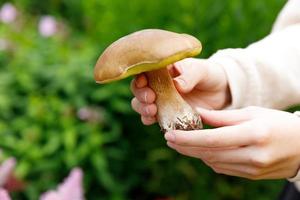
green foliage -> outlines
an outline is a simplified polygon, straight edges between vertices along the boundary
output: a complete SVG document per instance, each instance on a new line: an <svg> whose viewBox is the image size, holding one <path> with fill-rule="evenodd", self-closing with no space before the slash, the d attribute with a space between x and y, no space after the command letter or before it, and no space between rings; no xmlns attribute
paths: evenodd
<svg viewBox="0 0 300 200"><path fill-rule="evenodd" d="M202 41L204 48L202 57L207 57L219 49L233 47L243 47L261 38L270 32L272 23L283 4L283 0L248 1L244 0L159 0L148 1L132 0L128 1L118 0L51 0L47 1L33 0L17 0L13 2L21 12L17 24L0 25L0 37L10 41L12 46L9 50L0 52L0 145L6 154L15 156L18 160L17 176L27 181L27 188L25 192L14 194L17 199L36 199L39 194L57 183L75 166L81 166L85 173L85 188L88 199L154 199L160 197L173 197L177 199L207 199L211 200L226 199L256 199L260 200L276 198L282 184L277 181L254 181L217 175L199 161L181 156L167 148L157 126L145 127L140 122L139 116L130 109L129 79L106 85L96 85L93 79L93 67L100 52L111 42L124 35L137 30L147 28L160 28L194 35ZM37 31L37 24L40 16L47 14L53 15L68 26L65 34L49 38L42 38ZM78 113L83 107L96 116L93 120L79 120ZM0 0L0 4L5 2Z"/></svg>

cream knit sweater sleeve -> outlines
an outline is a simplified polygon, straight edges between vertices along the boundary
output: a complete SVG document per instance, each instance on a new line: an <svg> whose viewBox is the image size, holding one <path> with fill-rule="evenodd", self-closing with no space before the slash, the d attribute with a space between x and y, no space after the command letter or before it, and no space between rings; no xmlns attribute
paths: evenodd
<svg viewBox="0 0 300 200"><path fill-rule="evenodd" d="M232 104L227 108L239 108L252 105L268 107L278 109L283 109L300 103L300 0L289 0L277 18L272 31L268 36L244 49L227 49L219 51L210 58L222 66L227 74L232 97ZM295 181L295 186L300 190L300 169L296 176L289 181Z"/></svg>
<svg viewBox="0 0 300 200"><path fill-rule="evenodd" d="M300 0L290 0L283 9L279 15L274 25L271 34L244 49L229 49L221 50L214 54L210 59L220 64L224 69L227 75L232 96L232 103L228 108L239 108L252 105L281 109L300 103Z"/></svg>

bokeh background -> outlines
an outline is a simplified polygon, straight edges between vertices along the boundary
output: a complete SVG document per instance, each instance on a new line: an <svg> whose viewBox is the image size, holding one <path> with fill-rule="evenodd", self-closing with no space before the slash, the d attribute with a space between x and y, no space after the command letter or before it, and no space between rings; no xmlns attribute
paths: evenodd
<svg viewBox="0 0 300 200"><path fill-rule="evenodd" d="M219 49L244 47L268 34L279 11L284 4L285 0L151 0L147 1L137 0L44 0L18 0L12 1L0 0L0 7L9 1L15 8L16 17L0 21L0 145L5 157L14 156L18 163L15 172L16 177L26 183L25 188L12 194L15 199L37 199L39 195L47 189L55 187L76 165L84 170L84 188L87 199L111 199L115 200L130 199L184 199L223 200L254 199L259 200L276 199L283 185L283 181L253 181L216 174L200 161L182 156L167 147L157 125L147 127L142 125L138 115L131 110L130 103L132 96L129 89L130 79L106 85L97 85L93 79L93 67L99 55L111 42L129 33L146 28L158 28L187 33L195 36L201 40L204 48L200 58L207 58Z"/></svg>

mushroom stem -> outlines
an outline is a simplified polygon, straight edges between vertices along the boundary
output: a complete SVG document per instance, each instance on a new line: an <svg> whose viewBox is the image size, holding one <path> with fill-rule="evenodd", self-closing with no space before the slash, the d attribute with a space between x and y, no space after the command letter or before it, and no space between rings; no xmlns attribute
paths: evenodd
<svg viewBox="0 0 300 200"><path fill-rule="evenodd" d="M145 73L147 77L149 82L149 86L153 89L156 95L156 102L158 109L157 119L161 128L163 132L176 129L177 130L195 130L203 128L200 116L197 112L193 110L191 106L187 103L184 100L181 96L177 91L173 83L173 81L169 73L167 68L163 68Z"/></svg>

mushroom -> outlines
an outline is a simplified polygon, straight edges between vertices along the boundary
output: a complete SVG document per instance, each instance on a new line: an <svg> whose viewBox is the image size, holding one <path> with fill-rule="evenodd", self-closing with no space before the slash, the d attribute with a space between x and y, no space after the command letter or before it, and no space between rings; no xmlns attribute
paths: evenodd
<svg viewBox="0 0 300 200"><path fill-rule="evenodd" d="M143 73L147 76L149 86L153 89L156 95L156 102L158 110L157 117L158 122L163 132L176 129L179 130L194 130L203 128L200 116L181 96L177 91L174 85L171 77L168 71L167 66L185 58L195 56L201 52L202 48L201 44L195 37L185 34L180 34L168 31L156 29L147 29L138 31L123 37L108 46L99 58L94 69L94 77L97 83L106 83L122 79L132 75Z"/></svg>

